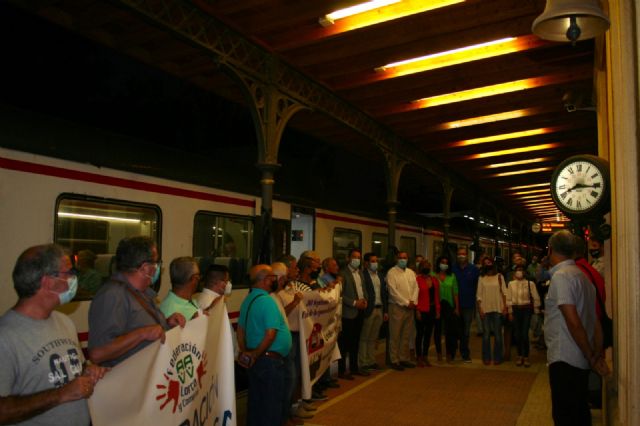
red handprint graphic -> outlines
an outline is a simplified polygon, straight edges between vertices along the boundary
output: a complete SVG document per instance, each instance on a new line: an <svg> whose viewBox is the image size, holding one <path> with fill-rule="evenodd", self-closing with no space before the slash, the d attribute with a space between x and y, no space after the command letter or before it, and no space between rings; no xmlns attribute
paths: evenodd
<svg viewBox="0 0 640 426"><path fill-rule="evenodd" d="M170 401L174 401L172 412L175 413L179 401L180 393L180 386L179 382L175 380L171 380L167 374L163 374L165 378L168 382L168 391L165 393L156 396L156 400L160 400L166 397L166 399L160 407L161 411ZM167 386L163 385L156 385L156 389L167 389Z"/></svg>
<svg viewBox="0 0 640 426"><path fill-rule="evenodd" d="M202 387L201 379L206 372L207 360L207 353L203 352L202 358L197 368L197 379L200 390Z"/></svg>

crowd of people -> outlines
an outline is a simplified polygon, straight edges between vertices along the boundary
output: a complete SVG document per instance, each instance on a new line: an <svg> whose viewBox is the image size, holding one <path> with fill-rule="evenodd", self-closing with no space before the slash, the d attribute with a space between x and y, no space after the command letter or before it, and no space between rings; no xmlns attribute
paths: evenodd
<svg viewBox="0 0 640 426"><path fill-rule="evenodd" d="M342 269L334 258L321 259L315 251L306 251L297 259L289 255L270 265L256 264L248 271L252 289L242 303L237 328L237 362L247 370L249 385L247 425L282 425L303 424L317 410L312 401L326 400L325 389L341 386L328 369L315 385L310 399L301 399L302 369L300 352L301 304L305 292L315 292L328 300L337 294L340 317L338 380L353 380L355 375L366 376L382 368L375 350L381 334L388 333L388 366L396 371L433 366L428 357L433 336L436 362L472 362L470 344L473 321L482 339L482 360L485 366L498 365L511 359L512 343L516 346L515 366L531 367L529 335L533 318L534 337L542 338L543 322L541 312L545 311L544 332L548 355L554 419L559 423L579 415L584 417L586 382L590 370L606 375L595 296L605 299L603 282L593 283L581 267L596 275L598 271L581 257L584 252L579 239L565 230L551 236L548 255L539 262L534 255L529 264L518 252L513 254L509 267L498 257L479 256L475 264L470 262L466 248L458 249L454 263L444 254L434 264L421 257L410 263L408 252L398 251L393 265L383 272L376 255L352 248ZM8 366L0 371L0 424L25 421L40 425L59 424L62 417L69 424L88 425L90 420L86 402L97 382L112 368L156 340L164 341L165 331L206 313L232 291L227 267L213 264L201 272L196 258L179 256L168 265L172 288L160 304L152 286L159 278L162 265L155 242L147 237L124 238L116 248L116 273L100 286L89 308L88 361L83 356L73 322L54 308L73 299L79 285L68 251L54 244L31 247L19 256L13 272L14 287L19 297L17 304L0 318L0 350ZM444 357L441 349L444 332Z"/></svg>

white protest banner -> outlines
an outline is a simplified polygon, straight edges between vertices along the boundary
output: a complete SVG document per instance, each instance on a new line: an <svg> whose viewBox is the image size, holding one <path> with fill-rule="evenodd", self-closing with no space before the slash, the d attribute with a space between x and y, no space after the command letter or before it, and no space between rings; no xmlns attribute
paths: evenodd
<svg viewBox="0 0 640 426"><path fill-rule="evenodd" d="M234 369L232 338L225 303L218 303L211 311L209 316L203 315L187 323L184 329L177 327L167 332L165 343L155 342L115 367L97 384L89 403L93 426L144 425L198 426L203 425L232 426L236 424Z"/></svg>
<svg viewBox="0 0 640 426"><path fill-rule="evenodd" d="M338 308L340 303L340 285L328 291L311 291L303 293L304 297L301 303L304 308L299 310L300 314L300 348L302 371L302 397L306 399L311 398L311 387L321 376L330 365L332 361L339 357L337 347L337 336L339 331L340 315Z"/></svg>

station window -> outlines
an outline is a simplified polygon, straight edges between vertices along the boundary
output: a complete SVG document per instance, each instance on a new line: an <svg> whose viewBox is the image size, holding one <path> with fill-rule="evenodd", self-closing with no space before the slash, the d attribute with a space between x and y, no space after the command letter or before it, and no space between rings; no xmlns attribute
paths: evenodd
<svg viewBox="0 0 640 426"><path fill-rule="evenodd" d="M248 271L251 266L253 231L253 219L239 216L226 216L202 211L195 214L193 240L193 256L199 260L201 272L204 273L210 264L220 264L228 267L230 272L230 278L235 288L249 285Z"/></svg>
<svg viewBox="0 0 640 426"><path fill-rule="evenodd" d="M360 231L335 227L333 237L333 256L340 266L345 266L348 254L351 249L357 249L361 250L362 244L362 235Z"/></svg>
<svg viewBox="0 0 640 426"><path fill-rule="evenodd" d="M388 251L388 235L380 233L372 233L372 244L371 251L380 259L386 258Z"/></svg>
<svg viewBox="0 0 640 426"><path fill-rule="evenodd" d="M407 253L410 260L414 260L416 253L416 237L408 237L402 236L400 240L399 250Z"/></svg>
<svg viewBox="0 0 640 426"><path fill-rule="evenodd" d="M54 234L54 242L71 250L75 266L78 271L78 289L75 300L90 300L102 284L115 270L115 252L119 242L123 238L141 235L150 237L156 241L160 255L160 224L161 212L158 206L122 201L100 199L67 194L62 194L57 201Z"/></svg>

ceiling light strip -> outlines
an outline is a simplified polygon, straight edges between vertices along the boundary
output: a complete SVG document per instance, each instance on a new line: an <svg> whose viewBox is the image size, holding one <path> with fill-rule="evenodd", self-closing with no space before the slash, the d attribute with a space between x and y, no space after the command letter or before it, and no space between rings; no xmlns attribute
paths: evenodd
<svg viewBox="0 0 640 426"><path fill-rule="evenodd" d="M523 153L542 150L549 149L558 148L561 144L559 143L549 143L545 144L535 145L530 146L487 152L461 157L460 160L467 160L489 158Z"/></svg>
<svg viewBox="0 0 640 426"><path fill-rule="evenodd" d="M540 157L531 159L514 161L510 162L492 164L482 167L482 169L490 169L515 166L540 162L549 161L552 159L549 157ZM546 190L538 190L534 192L543 192Z"/></svg>

